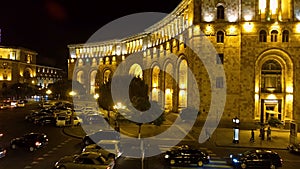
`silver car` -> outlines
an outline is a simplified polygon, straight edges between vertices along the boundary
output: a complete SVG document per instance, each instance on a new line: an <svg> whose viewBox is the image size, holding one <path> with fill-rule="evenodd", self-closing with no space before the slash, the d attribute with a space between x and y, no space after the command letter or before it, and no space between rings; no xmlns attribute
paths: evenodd
<svg viewBox="0 0 300 169"><path fill-rule="evenodd" d="M68 156L63 157L58 161L55 164L54 168L59 169L106 169L109 165L111 162L112 161L107 161L101 154L94 152L84 152L84 153Z"/></svg>

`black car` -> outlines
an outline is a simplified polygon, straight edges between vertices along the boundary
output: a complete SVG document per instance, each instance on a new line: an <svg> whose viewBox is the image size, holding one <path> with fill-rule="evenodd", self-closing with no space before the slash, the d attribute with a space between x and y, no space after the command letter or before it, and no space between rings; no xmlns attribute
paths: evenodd
<svg viewBox="0 0 300 169"><path fill-rule="evenodd" d="M116 158L113 165L112 164L112 169L171 169L171 167L164 158L163 153L162 155L161 151L157 145L147 144L140 146L140 144L135 141L131 141L133 142L123 143L121 149L122 154ZM141 147L144 147L143 151L142 152ZM144 158L141 157L144 156Z"/></svg>
<svg viewBox="0 0 300 169"><path fill-rule="evenodd" d="M42 147L43 147L48 144L48 138L46 134L42 133L29 133L17 138L15 138L10 141L10 145L11 149L15 149L19 147L23 147L23 148L27 149L32 152L33 151Z"/></svg>
<svg viewBox="0 0 300 169"><path fill-rule="evenodd" d="M287 148L291 153L299 154L300 156L300 143L292 143L288 145Z"/></svg>
<svg viewBox="0 0 300 169"><path fill-rule="evenodd" d="M51 125L55 125L56 121L56 118L54 116L50 116L49 115L45 116L41 116L40 118L35 119L34 124L39 125L48 125L46 124Z"/></svg>
<svg viewBox="0 0 300 169"><path fill-rule="evenodd" d="M95 144L102 140L120 140L120 133L114 130L101 130L99 131L89 135L84 136L82 140L84 145L87 146L85 145Z"/></svg>
<svg viewBox="0 0 300 169"><path fill-rule="evenodd" d="M194 164L201 167L202 166L205 164L208 164L210 161L210 156L205 152L198 149L192 148L188 145L180 145L174 147L170 150L165 152L164 155L165 160L171 165L174 166L188 166Z"/></svg>
<svg viewBox="0 0 300 169"><path fill-rule="evenodd" d="M280 167L282 167L282 163L283 163L282 159L279 155L279 154L274 151L265 149L256 149L252 150L246 151L240 154L230 155L230 161L234 168L243 168L241 169L250 168L269 168L274 169Z"/></svg>

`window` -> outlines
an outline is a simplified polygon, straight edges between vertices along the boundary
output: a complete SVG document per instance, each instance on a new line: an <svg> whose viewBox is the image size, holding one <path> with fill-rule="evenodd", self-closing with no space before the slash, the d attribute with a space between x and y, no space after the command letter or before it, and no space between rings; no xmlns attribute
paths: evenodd
<svg viewBox="0 0 300 169"><path fill-rule="evenodd" d="M222 6L218 6L217 9L217 19L224 19L225 18L224 15L224 7Z"/></svg>
<svg viewBox="0 0 300 169"><path fill-rule="evenodd" d="M267 40L267 34L265 30L261 30L259 34L259 42L266 42Z"/></svg>
<svg viewBox="0 0 300 169"><path fill-rule="evenodd" d="M272 30L271 33L271 42L277 42L278 31L276 30Z"/></svg>
<svg viewBox="0 0 300 169"><path fill-rule="evenodd" d="M282 34L282 42L289 42L289 31L288 30L284 30Z"/></svg>
<svg viewBox="0 0 300 169"><path fill-rule="evenodd" d="M217 77L216 80L216 88L223 88L223 77Z"/></svg>
<svg viewBox="0 0 300 169"><path fill-rule="evenodd" d="M262 67L261 78L261 87L262 92L268 93L272 92L276 93L280 93L282 91L281 88L282 79L281 81L282 75L282 70L281 66L277 61L273 60L269 60L265 62Z"/></svg>
<svg viewBox="0 0 300 169"><path fill-rule="evenodd" d="M224 56L224 54L217 54L216 57L216 63L219 64L223 64Z"/></svg>
<svg viewBox="0 0 300 169"><path fill-rule="evenodd" d="M217 34L217 43L224 43L224 32L222 31L218 31Z"/></svg>

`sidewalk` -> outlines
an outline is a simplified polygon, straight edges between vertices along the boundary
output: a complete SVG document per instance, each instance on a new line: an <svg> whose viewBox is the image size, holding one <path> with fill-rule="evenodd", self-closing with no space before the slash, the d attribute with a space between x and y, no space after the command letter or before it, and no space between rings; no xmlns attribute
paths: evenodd
<svg viewBox="0 0 300 169"><path fill-rule="evenodd" d="M233 143L233 128L227 128L223 127L221 128L217 128L211 136L207 143L212 143L220 147L232 147L257 148L280 149L287 149L287 145L289 144L289 137L290 133L289 130L278 129L276 128L272 128L271 136L271 140L267 142L266 132L265 134L265 138L263 141L259 136L259 130L255 130L255 142L253 143L250 142L251 130L247 130L243 129L239 131L239 143ZM159 126L155 126L151 124L146 124L142 125L141 130L141 135L144 137L150 137L165 131L172 123L173 120L176 119L176 115L169 114L166 120L163 125ZM74 126L72 127L67 127L63 128L63 132L67 135L80 139L86 135L86 131L89 133L95 132L84 126L84 131L81 126ZM122 123L119 123L120 127L120 132L128 136L133 137L138 137L138 128L140 127L135 124L126 122ZM201 127L197 127L193 130L198 130L198 134L201 130ZM194 138L196 142L198 138ZM185 134L189 135L188 133ZM180 126L177 127L180 128Z"/></svg>

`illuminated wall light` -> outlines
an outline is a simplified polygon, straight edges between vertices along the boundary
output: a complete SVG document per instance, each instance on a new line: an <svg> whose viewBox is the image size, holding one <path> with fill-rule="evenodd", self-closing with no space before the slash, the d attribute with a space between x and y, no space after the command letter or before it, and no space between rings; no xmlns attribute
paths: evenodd
<svg viewBox="0 0 300 169"><path fill-rule="evenodd" d="M296 32L299 33L300 33L300 24L299 22L296 26Z"/></svg>
<svg viewBox="0 0 300 169"><path fill-rule="evenodd" d="M125 56L123 54L122 59L123 62L125 60Z"/></svg>
<svg viewBox="0 0 300 169"><path fill-rule="evenodd" d="M259 99L259 94L255 94L255 100L258 101Z"/></svg>
<svg viewBox="0 0 300 169"><path fill-rule="evenodd" d="M230 26L229 29L229 34L236 34L237 29L236 28L235 26Z"/></svg>
<svg viewBox="0 0 300 169"><path fill-rule="evenodd" d="M171 89L169 88L166 89L166 94L169 95L171 94Z"/></svg>
<svg viewBox="0 0 300 169"><path fill-rule="evenodd" d="M238 18L236 15L231 15L229 16L228 17L228 21L231 22L236 22Z"/></svg>
<svg viewBox="0 0 300 169"><path fill-rule="evenodd" d="M208 22L212 22L214 17L213 16L212 14L205 14L204 17L204 21Z"/></svg>
<svg viewBox="0 0 300 169"><path fill-rule="evenodd" d="M267 96L267 99L270 100L276 100L278 98L273 94L271 94Z"/></svg>
<svg viewBox="0 0 300 169"><path fill-rule="evenodd" d="M185 89L186 87L186 85L184 84L180 84L180 89Z"/></svg>
<svg viewBox="0 0 300 169"><path fill-rule="evenodd" d="M211 25L207 25L209 26L206 26L205 32L207 33L205 34L213 34L214 30L212 26Z"/></svg>
<svg viewBox="0 0 300 169"><path fill-rule="evenodd" d="M244 24L244 28L246 32L251 32L253 29L254 25L252 23L248 22Z"/></svg>
<svg viewBox="0 0 300 169"><path fill-rule="evenodd" d="M253 16L249 14L248 14L244 16L244 20L247 21L251 21Z"/></svg>
<svg viewBox="0 0 300 169"><path fill-rule="evenodd" d="M291 86L287 86L286 91L288 93L293 93L293 87Z"/></svg>
<svg viewBox="0 0 300 169"><path fill-rule="evenodd" d="M286 97L286 101L288 102L292 102L293 100L293 95L291 94L287 94Z"/></svg>

